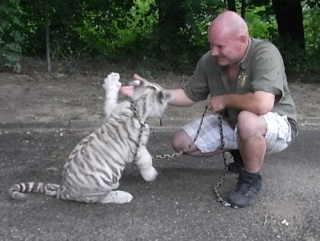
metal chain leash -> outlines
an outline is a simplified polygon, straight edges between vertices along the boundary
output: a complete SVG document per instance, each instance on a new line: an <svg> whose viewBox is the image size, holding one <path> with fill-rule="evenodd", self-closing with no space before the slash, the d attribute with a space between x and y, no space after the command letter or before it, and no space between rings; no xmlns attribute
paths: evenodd
<svg viewBox="0 0 320 241"><path fill-rule="evenodd" d="M221 203L224 206L229 207L232 205L231 204L225 201L221 196L218 190L219 186L220 187L224 180L228 171L227 159L225 153L224 148L225 142L224 144L223 125L222 115L220 112L219 117L220 141L220 150L222 151L222 155L224 166L223 174L222 175L219 181L215 184L214 188L214 192L217 198L217 201ZM187 149L171 154L165 154L152 156L152 158L158 159L173 158L182 155L188 151L191 148L192 144L192 142ZM140 122L141 127L140 127L138 139L139 141L136 143L137 147L134 157L134 161L136 159L139 147L140 147L143 131L145 127L145 123ZM206 106L201 118L198 129L195 136L193 140L194 144L198 137L201 130L202 124L207 111L208 107ZM131 102L131 108L133 112L135 117L139 120L140 120L138 113L134 106L134 102Z"/></svg>
<svg viewBox="0 0 320 241"><path fill-rule="evenodd" d="M201 130L202 124L207 111L208 107L206 106L201 118L198 129L197 130L195 137L193 138L193 142L191 143L186 150L182 150L182 151L171 154L165 154L152 156L153 158L158 159L173 158L185 154L183 153L187 153L187 151L191 149L192 143L196 143L195 142L197 139Z"/></svg>
<svg viewBox="0 0 320 241"><path fill-rule="evenodd" d="M135 118L139 121L140 125L139 133L138 138L138 142L136 142L136 148L133 158L134 162L136 160L138 153L138 151L140 147L142 141L142 137L143 133L146 123L141 122L140 119L141 119L138 112L135 107L135 103L132 101L130 101L130 109L131 109L133 113Z"/></svg>
<svg viewBox="0 0 320 241"><path fill-rule="evenodd" d="M220 179L215 185L214 188L214 192L217 198L218 202L219 202L224 206L229 207L232 205L223 199L222 198L218 190L218 189L223 182L225 178L227 173L228 173L228 169L227 160L224 148L225 144L224 142L223 127L223 121L221 113L219 115L219 119L220 137L220 149L222 153L222 155L224 166L223 174Z"/></svg>

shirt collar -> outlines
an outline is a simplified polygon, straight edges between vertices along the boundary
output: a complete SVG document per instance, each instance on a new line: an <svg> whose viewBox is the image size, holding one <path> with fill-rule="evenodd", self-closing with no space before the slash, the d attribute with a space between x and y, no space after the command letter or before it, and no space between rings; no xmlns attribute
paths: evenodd
<svg viewBox="0 0 320 241"><path fill-rule="evenodd" d="M251 37L249 37L248 41L248 45L243 57L242 58L240 61L240 62L239 66L243 69L245 69L246 65L248 61L248 59L249 51L251 47L252 41Z"/></svg>

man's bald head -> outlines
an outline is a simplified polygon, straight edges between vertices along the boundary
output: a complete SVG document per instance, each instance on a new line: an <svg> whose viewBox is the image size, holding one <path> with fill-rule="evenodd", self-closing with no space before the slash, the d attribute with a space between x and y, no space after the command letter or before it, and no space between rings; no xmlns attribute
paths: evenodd
<svg viewBox="0 0 320 241"><path fill-rule="evenodd" d="M209 29L209 33L211 31L220 35L226 34L235 36L244 35L248 35L248 28L246 23L242 17L235 12L231 11L226 11L217 16L212 22Z"/></svg>
<svg viewBox="0 0 320 241"><path fill-rule="evenodd" d="M248 28L246 23L242 17L235 12L230 11L226 11L217 16L211 23L209 27L208 35L208 39L210 44L211 50L211 54L216 57L220 65L225 66L235 64L239 62L243 56L248 46L249 40Z"/></svg>

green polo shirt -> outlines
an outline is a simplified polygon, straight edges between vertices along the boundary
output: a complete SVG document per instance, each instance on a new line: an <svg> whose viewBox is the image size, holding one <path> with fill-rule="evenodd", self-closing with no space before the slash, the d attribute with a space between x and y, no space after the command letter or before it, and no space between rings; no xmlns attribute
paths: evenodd
<svg viewBox="0 0 320 241"><path fill-rule="evenodd" d="M291 124L294 123L296 126L297 120L296 111L294 103L288 87L283 60L281 55L277 48L271 43L267 41L251 38L247 50L238 67L234 81L228 81L227 74L225 67L219 66L215 57L211 55L210 51L203 55L199 61L193 74L184 87L185 93L191 100L198 101L207 99L208 95L215 96L229 94L243 94L258 91L266 91L274 94L276 98L272 112L288 116ZM240 110L228 108L223 113L224 117L231 123L235 123Z"/></svg>

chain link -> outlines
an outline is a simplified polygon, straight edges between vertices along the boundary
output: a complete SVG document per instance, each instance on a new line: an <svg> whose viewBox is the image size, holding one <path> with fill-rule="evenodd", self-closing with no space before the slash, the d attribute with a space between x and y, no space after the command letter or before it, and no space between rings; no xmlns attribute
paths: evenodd
<svg viewBox="0 0 320 241"><path fill-rule="evenodd" d="M139 148L140 148L142 136L144 129L146 124L141 122L141 119L138 112L135 107L135 103L132 101L130 101L130 107L133 112L135 118L139 121L140 125L139 133L138 138L138 142L136 142L136 150L134 154L133 159L135 161L137 157Z"/></svg>
<svg viewBox="0 0 320 241"><path fill-rule="evenodd" d="M228 168L226 154L224 148L225 142L224 144L223 125L223 121L221 113L220 113L218 118L219 118L220 140L220 149L222 153L223 162L224 164L224 168L223 173L219 181L215 184L214 188L214 192L217 198L217 201L220 202L223 206L230 207L231 205L222 198L218 190L219 186L220 187L224 180L228 172ZM186 150L182 150L182 151L171 154L165 154L152 156L152 158L159 159L174 158L178 156L182 155L185 153L190 149L192 145L197 139L199 135L203 122L205 116L207 111L208 107L206 106L201 118L198 129L192 143L189 146ZM139 133L137 145L137 149L134 156L134 160L136 159L138 150L140 146L141 142L142 135L145 125L145 123L140 123L141 127ZM134 107L134 103L131 103L131 107L134 113L135 117L139 120L139 116L138 113Z"/></svg>
<svg viewBox="0 0 320 241"><path fill-rule="evenodd" d="M182 151L171 154L167 154L157 155L153 156L153 158L158 159L173 158L184 154L187 153L188 150L190 150L192 145L197 139L201 130L202 124L207 111L208 107L206 106L201 118L198 129L192 143L190 143L190 144L186 150L182 150Z"/></svg>
<svg viewBox="0 0 320 241"><path fill-rule="evenodd" d="M223 206L230 207L231 205L231 204L225 201L221 196L218 190L219 186L220 187L224 180L228 171L228 167L227 163L226 152L224 147L225 145L223 131L223 121L221 113L219 115L219 119L220 137L220 149L222 153L223 162L224 164L224 168L223 173L219 181L215 184L214 188L214 192L217 198L218 202L220 202Z"/></svg>

